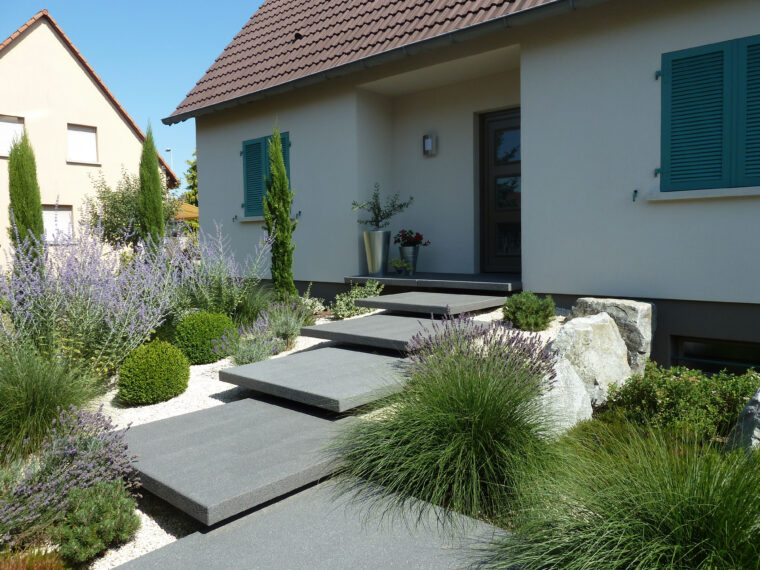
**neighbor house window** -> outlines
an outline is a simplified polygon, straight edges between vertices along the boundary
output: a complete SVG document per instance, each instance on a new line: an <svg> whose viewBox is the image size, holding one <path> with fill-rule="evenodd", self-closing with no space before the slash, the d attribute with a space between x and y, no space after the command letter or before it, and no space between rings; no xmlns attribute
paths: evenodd
<svg viewBox="0 0 760 570"><path fill-rule="evenodd" d="M662 56L662 173L661 190L666 191L760 186L760 35L666 54Z"/></svg>
<svg viewBox="0 0 760 570"><path fill-rule="evenodd" d="M68 124L67 129L67 142L68 148L67 161L77 163L94 164L98 164L97 139L97 132L95 127Z"/></svg>
<svg viewBox="0 0 760 570"><path fill-rule="evenodd" d="M43 205L43 218L44 238L47 243L55 244L66 243L72 238L73 230L73 210L72 206L60 205Z"/></svg>
<svg viewBox="0 0 760 570"><path fill-rule="evenodd" d="M6 116L0 115L0 157L8 157L12 146L15 140L20 139L23 134L24 128L24 119L20 117Z"/></svg>
<svg viewBox="0 0 760 570"><path fill-rule="evenodd" d="M244 216L249 217L263 216L263 199L266 193L266 180L269 176L269 162L268 143L272 136L268 136L243 142L242 154L243 160L244 196L243 204ZM288 178L290 180L290 148L289 133L285 132L281 134L284 161Z"/></svg>

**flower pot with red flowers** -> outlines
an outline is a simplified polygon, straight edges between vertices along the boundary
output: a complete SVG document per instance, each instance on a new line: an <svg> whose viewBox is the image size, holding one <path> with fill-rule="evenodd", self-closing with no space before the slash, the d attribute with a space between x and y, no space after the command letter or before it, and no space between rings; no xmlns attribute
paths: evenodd
<svg viewBox="0 0 760 570"><path fill-rule="evenodd" d="M400 230L394 237L394 244L399 245L400 257L404 261L411 267L410 275L413 275L416 271L419 248L426 247L431 244L429 240L424 240L423 234L409 230Z"/></svg>

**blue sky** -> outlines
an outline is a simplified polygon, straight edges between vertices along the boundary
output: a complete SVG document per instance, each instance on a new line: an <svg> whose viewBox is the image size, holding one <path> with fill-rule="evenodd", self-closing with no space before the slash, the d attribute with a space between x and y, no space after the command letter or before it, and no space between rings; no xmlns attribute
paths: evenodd
<svg viewBox="0 0 760 570"><path fill-rule="evenodd" d="M163 151L170 147L175 172L182 176L186 168L185 160L189 159L195 147L195 127L193 119L171 126L162 125L161 119L171 114L187 93L260 5L262 1L206 0L130 0L125 2L110 0L48 0L44 3L0 1L0 43L40 10L46 8L142 130L151 122L158 149L170 163L170 154Z"/></svg>

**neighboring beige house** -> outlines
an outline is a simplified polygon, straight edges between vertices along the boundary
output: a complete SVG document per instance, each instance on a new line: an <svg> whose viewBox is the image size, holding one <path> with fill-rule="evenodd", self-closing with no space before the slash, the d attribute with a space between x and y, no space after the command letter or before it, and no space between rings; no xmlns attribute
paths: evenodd
<svg viewBox="0 0 760 570"><path fill-rule="evenodd" d="M0 45L0 245L5 251L9 242L7 230L9 201L7 157L12 140L26 128L35 152L46 235L61 232L65 234L76 223L87 195L93 193L91 177L102 174L110 185L118 182L122 169L137 173L144 135L47 11L43 9ZM177 187L178 179L160 156L161 165L170 187Z"/></svg>
<svg viewBox="0 0 760 570"><path fill-rule="evenodd" d="M202 230L221 222L240 255L261 238L259 157L256 153L276 122L289 139L289 165L295 196L293 212L302 212L295 235L294 273L297 280L337 284L366 270L360 230L350 202L366 199L376 181L386 191L415 196L414 205L392 222L392 232L406 227L422 232L433 244L420 252L420 272L515 276L525 289L551 294L564 306L585 295L652 299L659 310L654 355L662 363L760 362L760 2L754 0L480 0L442 2L402 0L326 2L319 0L267 0L245 25L165 123L195 118ZM422 150L425 136L438 143L427 153Z"/></svg>

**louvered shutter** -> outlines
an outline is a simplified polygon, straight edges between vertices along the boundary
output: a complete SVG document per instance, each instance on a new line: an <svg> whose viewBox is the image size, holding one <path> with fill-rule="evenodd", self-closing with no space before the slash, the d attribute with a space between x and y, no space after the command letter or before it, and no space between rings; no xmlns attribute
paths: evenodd
<svg viewBox="0 0 760 570"><path fill-rule="evenodd" d="M266 137L243 142L243 158L244 192L244 216L249 217L263 215L263 199L266 190L265 183L265 177L267 165L266 154Z"/></svg>
<svg viewBox="0 0 760 570"><path fill-rule="evenodd" d="M739 86L738 91L739 98L736 129L738 137L737 162L736 170L737 176L734 186L760 186L760 37L745 38L739 41L737 50L738 62L737 69Z"/></svg>
<svg viewBox="0 0 760 570"><path fill-rule="evenodd" d="M727 42L663 55L662 146L662 191L714 188L724 188L730 186L731 154L731 45Z"/></svg>

